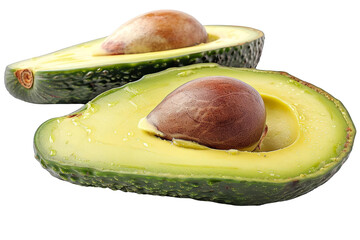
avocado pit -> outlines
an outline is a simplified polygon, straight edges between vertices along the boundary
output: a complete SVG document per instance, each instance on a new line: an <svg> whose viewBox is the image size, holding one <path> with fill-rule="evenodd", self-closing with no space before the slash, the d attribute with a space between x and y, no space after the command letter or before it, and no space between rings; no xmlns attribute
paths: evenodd
<svg viewBox="0 0 360 240"><path fill-rule="evenodd" d="M176 89L163 99L163 101L152 110L146 118L147 123L153 127L156 131L151 131L156 135L168 140L180 139L194 142L215 149L226 149L253 150L259 146L267 131L266 122L266 114L264 102L259 93L251 86L243 82L233 78L221 76L213 76L195 79L183 85Z"/></svg>
<svg viewBox="0 0 360 240"><path fill-rule="evenodd" d="M192 46L207 42L207 32L203 25L193 17L183 12L171 10L157 10L139 16L129 21L121 26L111 35L106 38L102 44L101 47L105 55L132 54L168 50Z"/></svg>

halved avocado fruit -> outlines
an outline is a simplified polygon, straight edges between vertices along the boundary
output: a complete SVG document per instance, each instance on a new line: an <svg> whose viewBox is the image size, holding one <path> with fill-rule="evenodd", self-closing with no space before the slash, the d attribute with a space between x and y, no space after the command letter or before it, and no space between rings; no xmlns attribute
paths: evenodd
<svg viewBox="0 0 360 240"><path fill-rule="evenodd" d="M352 148L356 130L350 117L344 106L328 93L310 84L283 72L278 72L222 67L215 64L198 64L190 66L170 69L144 77L140 80L103 93L85 105L79 110L66 116L49 120L40 126L35 135L34 142L36 157L44 167L55 177L80 185L103 187L141 193L190 198L237 205L255 205L291 199L306 193L324 183L337 172L347 158ZM253 152L233 150L217 150L209 148L195 148L161 139L138 127L139 121L149 113L167 95L181 85L194 79L207 76L229 76L243 81L254 87L262 96L266 105L268 132L261 146L261 151Z"/></svg>
<svg viewBox="0 0 360 240"><path fill-rule="evenodd" d="M85 103L107 90L139 79L146 74L158 72L170 67L184 66L196 63L216 63L226 66L255 68L260 58L265 37L261 31L247 27L233 26L205 26L208 36L208 42L191 47L155 52L136 54L102 56L97 54L104 39L100 39L88 42L71 47L46 55L15 63L7 66L5 74L5 82L7 90L15 97L31 103Z"/></svg>

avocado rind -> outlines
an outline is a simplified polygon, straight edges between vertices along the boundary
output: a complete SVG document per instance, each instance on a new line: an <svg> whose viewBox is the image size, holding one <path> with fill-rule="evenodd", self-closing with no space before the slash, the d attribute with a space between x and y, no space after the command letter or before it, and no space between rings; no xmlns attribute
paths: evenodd
<svg viewBox="0 0 360 240"><path fill-rule="evenodd" d="M86 186L92 186L139 193L188 198L237 205L259 205L267 203L288 200L302 195L314 189L327 181L339 170L350 154L354 141L356 130L348 112L341 102L323 90L288 74L283 72L278 72L254 70L248 69L247 71L283 75L289 79L314 90L319 94L330 100L340 112L346 123L346 141L338 155L325 165L313 172L292 177L280 179L237 178L237 179L226 178L186 176L180 176L174 175L166 176L146 174L136 174L104 170L78 165L69 165L64 162L55 161L46 153L42 152L40 147L41 143L41 137L40 135L41 129L57 119L49 120L41 125L35 135L35 154L37 159L45 169L46 169L54 176L60 179L76 184ZM208 67L215 68L216 64L199 64L192 67L180 68L185 70ZM107 95L117 91L117 88L104 93L95 99L100 99ZM69 115L81 114L86 109L83 108ZM169 69L168 72L175 69Z"/></svg>
<svg viewBox="0 0 360 240"><path fill-rule="evenodd" d="M101 65L94 67L85 67L73 69L51 70L44 71L40 70L34 72L34 85L30 89L22 87L15 74L18 69L9 64L5 71L5 85L10 94L19 99L33 103L86 103L101 93L112 88L118 87L130 82L140 79L144 75L161 71L171 67L179 67L199 63L216 63L224 66L235 67L255 68L260 59L264 43L264 35L261 33L258 38L248 42L241 43L231 46L205 51L199 51L195 53L187 54L185 50L183 55L173 57L144 61L114 64L108 65Z"/></svg>
<svg viewBox="0 0 360 240"><path fill-rule="evenodd" d="M259 205L292 199L305 194L309 192L328 181L340 168L347 158L349 154L343 157L339 163L328 169L324 172L311 177L303 178L299 177L282 182L264 182L244 180L222 179L210 178L206 179L200 178L187 178L165 177L130 174L117 173L102 171L83 167L69 166L47 160L37 152L36 157L41 164L50 174L59 179L70 182L77 185L109 188L113 190L120 190L126 192L185 198L229 204L234 205Z"/></svg>

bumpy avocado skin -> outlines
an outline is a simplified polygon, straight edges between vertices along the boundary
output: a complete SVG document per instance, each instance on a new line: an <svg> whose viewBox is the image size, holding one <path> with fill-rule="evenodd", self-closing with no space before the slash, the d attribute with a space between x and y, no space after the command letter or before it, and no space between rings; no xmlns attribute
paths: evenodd
<svg viewBox="0 0 360 240"><path fill-rule="evenodd" d="M305 194L313 190L328 181L342 166L348 158L353 146L356 133L355 127L349 114L343 104L325 91L284 72L279 73L313 89L320 94L331 100L343 114L348 126L347 130L346 142L336 161L326 167L320 169L314 173L287 179L272 181L265 181L253 179L246 179L240 180L236 179L188 177L166 176L167 177L136 174L130 174L100 170L92 168L68 165L53 161L50 161L51 157L40 151L37 145L38 134L42 127L57 119L51 119L43 123L36 132L34 139L35 158L39 161L43 168L47 170L51 175L57 178L77 185L107 188L128 192L185 198L235 205L260 205L275 202L289 200ZM68 115L72 116L80 114L87 108L85 106L77 111Z"/></svg>
<svg viewBox="0 0 360 240"><path fill-rule="evenodd" d="M185 198L229 204L234 205L260 205L273 202L289 200L305 194L326 182L336 173L347 159L348 155L343 158L341 162L325 172L315 177L300 179L290 179L284 182L264 182L260 183L256 181L238 181L230 179L213 179L191 178L178 178L136 175L130 174L122 174L110 172L105 172L88 168L80 167L68 166L46 160L37 153L36 157L43 167L47 170L54 176L60 179L76 184L84 186L91 186L107 188L128 192Z"/></svg>
<svg viewBox="0 0 360 240"><path fill-rule="evenodd" d="M191 54L173 58L159 59L150 61L122 64L104 66L92 68L82 68L69 70L53 71L36 71L34 77L34 86L30 89L24 88L19 82L15 75L16 69L7 67L5 73L5 84L8 91L16 98L33 103L85 103L97 96L99 94L109 89L121 86L125 84L139 79L143 76L147 74L158 72L171 67L177 67L189 65L197 63L217 63L224 66L236 67L255 68L260 60L264 42L264 35L256 40L235 46Z"/></svg>

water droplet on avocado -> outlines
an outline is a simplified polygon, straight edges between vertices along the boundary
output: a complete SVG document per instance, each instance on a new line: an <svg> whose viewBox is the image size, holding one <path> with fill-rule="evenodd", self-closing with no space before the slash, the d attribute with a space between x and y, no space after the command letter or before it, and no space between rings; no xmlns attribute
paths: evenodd
<svg viewBox="0 0 360 240"><path fill-rule="evenodd" d="M132 95L136 95L135 96L139 94L139 91L136 89L130 86L126 86L124 89L124 91L131 93Z"/></svg>
<svg viewBox="0 0 360 240"><path fill-rule="evenodd" d="M239 150L235 149L228 149L230 150L226 150L226 152L232 155L237 155L239 152Z"/></svg>
<svg viewBox="0 0 360 240"><path fill-rule="evenodd" d="M55 156L57 152L56 151L56 150L51 149L50 152L50 156Z"/></svg>
<svg viewBox="0 0 360 240"><path fill-rule="evenodd" d="M74 120L76 119L73 119L71 120L74 125L77 126L79 124Z"/></svg>
<svg viewBox="0 0 360 240"><path fill-rule="evenodd" d="M95 113L99 108L100 107L93 103L87 103L87 110L93 113Z"/></svg>
<svg viewBox="0 0 360 240"><path fill-rule="evenodd" d="M118 103L118 101L113 101L115 102L110 102L106 105L109 107L112 107L117 105Z"/></svg>
<svg viewBox="0 0 360 240"><path fill-rule="evenodd" d="M137 104L136 104L132 101L130 99L129 103L133 106L135 107L136 110L137 108Z"/></svg>
<svg viewBox="0 0 360 240"><path fill-rule="evenodd" d="M177 74L179 77L185 77L191 75L195 73L195 71L189 70L185 71L184 71Z"/></svg>

